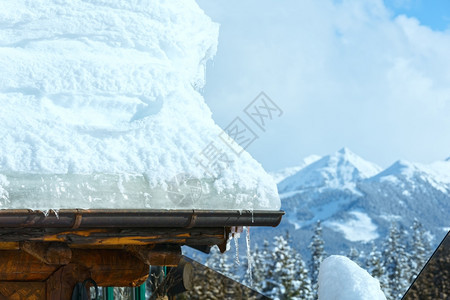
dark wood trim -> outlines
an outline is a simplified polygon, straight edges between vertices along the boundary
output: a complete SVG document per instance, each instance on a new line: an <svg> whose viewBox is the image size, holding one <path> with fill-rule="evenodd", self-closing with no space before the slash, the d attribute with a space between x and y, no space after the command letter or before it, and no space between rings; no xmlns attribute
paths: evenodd
<svg viewBox="0 0 450 300"><path fill-rule="evenodd" d="M189 229L177 228L102 228L75 229L53 228L0 228L0 250L4 244L5 248L15 246L14 242L59 242L68 244L70 248L75 245L106 246L129 245L168 244L197 245L215 245L224 243L227 239L224 228L193 228Z"/></svg>

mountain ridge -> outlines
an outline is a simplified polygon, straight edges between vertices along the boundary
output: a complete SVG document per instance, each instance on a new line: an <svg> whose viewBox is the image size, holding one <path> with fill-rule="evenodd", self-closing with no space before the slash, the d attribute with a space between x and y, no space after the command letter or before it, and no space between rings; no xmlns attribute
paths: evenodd
<svg viewBox="0 0 450 300"><path fill-rule="evenodd" d="M300 251L306 254L304 241L311 238L313 227L318 220L322 221L324 236L330 253L345 253L352 247L368 251L371 241L380 247L393 221L408 234L414 219L420 220L434 245L440 242L449 226L448 222L450 209L450 161L445 160L427 164L416 163L399 160L384 169L356 155L347 148L343 148L301 168L297 172L281 180L278 185L282 208L286 213L283 221L276 230L281 233L288 229Z"/></svg>
<svg viewBox="0 0 450 300"><path fill-rule="evenodd" d="M340 185L350 189L354 187L354 183L362 179L370 177L380 172L381 168L375 164L367 161L363 159L345 147L332 154L327 155L316 161L302 168L296 173L278 183L279 193L290 192L307 188L322 188L327 187L338 188Z"/></svg>

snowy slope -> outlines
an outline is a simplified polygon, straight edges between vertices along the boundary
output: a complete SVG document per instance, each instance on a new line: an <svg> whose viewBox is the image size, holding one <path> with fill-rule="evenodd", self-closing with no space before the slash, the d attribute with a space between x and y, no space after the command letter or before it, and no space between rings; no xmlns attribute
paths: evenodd
<svg viewBox="0 0 450 300"><path fill-rule="evenodd" d="M321 158L320 156L316 155L312 154L314 155L310 155L303 159L299 165L292 167L285 168L274 172L269 173L274 179L277 184L279 183L288 177L296 173L305 167L315 162Z"/></svg>
<svg viewBox="0 0 450 300"><path fill-rule="evenodd" d="M428 165L408 162L408 161L401 160L396 162L388 168L376 176L375 176L368 181L373 182L373 181L380 182L390 182L403 188L404 188L407 183L413 190L416 188L416 183L422 181L426 182L435 188L443 192L447 192L450 185L450 161L439 161Z"/></svg>
<svg viewBox="0 0 450 300"><path fill-rule="evenodd" d="M399 219L406 223L416 218L426 225L431 232L437 233L436 228L446 226L448 222L450 207L450 182L449 178L450 170L450 162L446 161L439 161L428 165L423 164L413 163L401 160L396 162L385 170L377 175L362 182L358 185L358 189L364 194L363 201L359 201L358 205L361 209L370 210L374 217L389 220Z"/></svg>
<svg viewBox="0 0 450 300"><path fill-rule="evenodd" d="M371 218L365 213L357 211L351 211L348 213L349 217L346 221L329 221L325 223L326 226L335 230L342 233L346 239L352 242L368 242L373 240L379 237L377 230L377 226L373 222Z"/></svg>
<svg viewBox="0 0 450 300"><path fill-rule="evenodd" d="M219 26L211 21L193 0L182 1L68 0L30 1L22 0L5 0L0 2L0 171L4 178L0 187L0 205L4 208L106 208L111 207L134 208L179 208L181 204L166 193L173 182L178 183L178 174L186 174L206 185L201 196L183 204L183 208L226 209L276 209L280 206L275 183L258 162L245 152L238 156L218 137L222 130L211 119L211 113L199 91L204 84L206 63L216 52ZM211 168L209 159L201 155L211 142L220 151L221 159Z"/></svg>

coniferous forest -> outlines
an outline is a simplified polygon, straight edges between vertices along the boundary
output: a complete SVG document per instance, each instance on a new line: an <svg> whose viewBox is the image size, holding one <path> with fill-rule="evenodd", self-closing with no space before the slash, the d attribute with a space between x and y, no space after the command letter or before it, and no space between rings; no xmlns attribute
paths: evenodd
<svg viewBox="0 0 450 300"><path fill-rule="evenodd" d="M292 244L288 230L284 235L276 236L271 240L265 240L263 244L254 246L250 256L238 258L231 250L221 254L217 248L212 248L206 260L206 265L238 282L246 285L272 299L317 299L318 281L318 276L320 264L323 259L334 253L326 253L324 247L326 243L323 239L321 225L319 221L315 226L313 235L308 248L310 257L302 257ZM427 261L430 253L430 245L421 224L416 221L411 228L413 233L410 237L393 222L388 233L380 247L372 243L369 253L359 252L356 248L351 248L347 256L380 281L380 285L388 300L400 300ZM244 291L234 290L227 291L227 285L212 275L204 278L186 295L187 299L227 299L227 292L232 299L259 299L250 295L244 295Z"/></svg>

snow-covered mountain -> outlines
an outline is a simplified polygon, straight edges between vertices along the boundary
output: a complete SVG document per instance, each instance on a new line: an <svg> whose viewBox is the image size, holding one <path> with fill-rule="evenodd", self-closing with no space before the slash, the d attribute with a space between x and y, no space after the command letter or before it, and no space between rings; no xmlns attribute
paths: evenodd
<svg viewBox="0 0 450 300"><path fill-rule="evenodd" d="M270 174L274 179L277 184L284 180L286 178L296 173L300 170L309 165L310 164L315 162L321 158L321 156L316 155L312 154L314 155L310 155L303 159L299 165L282 169L275 172L270 172Z"/></svg>
<svg viewBox="0 0 450 300"><path fill-rule="evenodd" d="M312 234L312 227L320 219L324 226L324 238L331 253L346 253L351 246L361 248L368 247L368 242L373 241L380 245L385 238L392 222L396 222L407 231L415 219L419 220L432 238L435 245L441 240L450 226L450 159L428 164L413 163L401 160L396 162L385 170L353 153L347 147L324 157L299 169L279 182L278 188L282 202L282 208L286 213L284 220L277 230L281 232L288 228L299 249L303 251Z"/></svg>
<svg viewBox="0 0 450 300"><path fill-rule="evenodd" d="M309 189L322 190L329 188L352 189L358 181L373 176L381 171L380 167L363 159L352 152L347 148L343 148L332 155L328 155L313 163L306 166L293 175L286 178L278 184L278 189L281 194Z"/></svg>
<svg viewBox="0 0 450 300"><path fill-rule="evenodd" d="M450 161L435 162L429 165L407 162L409 161L399 160L385 170L368 180L368 182L373 182L384 183L391 186L398 187L404 190L404 194L408 196L408 190L411 189L414 191L424 185L429 185L433 188L441 191L445 193L449 192L450 176Z"/></svg>
<svg viewBox="0 0 450 300"><path fill-rule="evenodd" d="M359 183L356 188L364 195L354 204L357 208L368 212L376 222L382 224L383 220L390 221L397 220L406 227L415 219L419 220L431 234L435 235L438 240L445 234L444 228L448 228L450 223L449 219L450 215L450 161L439 161L428 165L408 162L400 160L375 176Z"/></svg>

